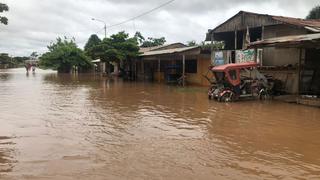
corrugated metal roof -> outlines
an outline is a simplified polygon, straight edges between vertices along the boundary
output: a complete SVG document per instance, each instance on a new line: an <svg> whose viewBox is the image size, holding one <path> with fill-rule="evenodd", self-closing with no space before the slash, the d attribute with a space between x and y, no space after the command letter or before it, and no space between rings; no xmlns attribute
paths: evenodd
<svg viewBox="0 0 320 180"><path fill-rule="evenodd" d="M162 50L157 51L157 50L145 52L139 56L142 56L140 57L147 56L162 55L167 54L171 54L184 52L199 48L201 47L199 46L193 46L191 47L177 48Z"/></svg>
<svg viewBox="0 0 320 180"><path fill-rule="evenodd" d="M250 43L249 47L262 47L281 46L290 46L303 47L304 42L305 43L309 43L315 45L314 47L319 46L320 46L320 33L317 33L315 34L298 35L292 36L285 36L276 38L272 38L254 42Z"/></svg>
<svg viewBox="0 0 320 180"><path fill-rule="evenodd" d="M264 25L264 26L280 24L288 24L296 26L302 27L312 32L316 33L320 32L320 19L314 20L309 20L297 18L289 17L278 16L272 15L255 13L251 12L244 11L240 11L240 12L230 18L224 22L213 29L208 30L206 40L209 41L212 33L214 33L217 31L223 26L235 19L236 17L248 15L255 16L265 17L266 21L265 22L261 21L256 23L260 26ZM247 28L248 26L251 28L248 24L242 24L240 28ZM268 21L266 20L271 20L270 19L274 21ZM270 22L268 23L270 24L266 23L267 22Z"/></svg>
<svg viewBox="0 0 320 180"><path fill-rule="evenodd" d="M320 19L314 20L310 20L295 18L288 17L276 16L272 16L272 18L276 20L287 24L303 27L311 31L316 32L320 32Z"/></svg>
<svg viewBox="0 0 320 180"><path fill-rule="evenodd" d="M153 51L159 49L164 49L168 47L169 48L171 46L180 45L181 47L185 47L187 46L182 43L178 42L176 43L167 44L163 45L150 47L140 47L139 52L144 53L149 51Z"/></svg>
<svg viewBox="0 0 320 180"><path fill-rule="evenodd" d="M139 52L142 53L143 53L157 49L163 46L156 46L154 47L140 47Z"/></svg>

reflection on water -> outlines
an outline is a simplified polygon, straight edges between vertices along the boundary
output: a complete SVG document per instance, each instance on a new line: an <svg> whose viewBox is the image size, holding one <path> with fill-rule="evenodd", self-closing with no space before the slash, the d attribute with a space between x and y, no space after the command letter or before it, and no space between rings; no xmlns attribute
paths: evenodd
<svg viewBox="0 0 320 180"><path fill-rule="evenodd" d="M227 104L206 100L206 88L181 88L156 84L123 82L119 80L112 80L92 75L58 75L53 72L38 70L36 74L27 76L23 70L17 69L0 73L1 78L0 83L0 136L20 138L0 140L0 164L6 164L9 170L2 170L8 178L22 179L313 179L320 179L320 139L320 113L319 109L275 102L265 102L247 101ZM10 145L3 145L1 142L15 142Z"/></svg>
<svg viewBox="0 0 320 180"><path fill-rule="evenodd" d="M15 162L13 155L14 155L14 151L12 146L14 145L10 137L6 137L0 136L0 178L2 173L6 173L11 172Z"/></svg>

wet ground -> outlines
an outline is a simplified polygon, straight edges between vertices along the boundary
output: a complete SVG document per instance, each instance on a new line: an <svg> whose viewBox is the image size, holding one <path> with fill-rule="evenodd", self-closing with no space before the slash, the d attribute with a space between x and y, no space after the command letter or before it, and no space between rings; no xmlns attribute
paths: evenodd
<svg viewBox="0 0 320 180"><path fill-rule="evenodd" d="M26 75L22 68L11 70L0 70L0 179L110 179L280 179L320 179L320 109L278 102L247 101L227 104L207 100L206 88L181 88L156 84L142 83L127 83L91 76L58 75L53 72L38 70L36 74Z"/></svg>

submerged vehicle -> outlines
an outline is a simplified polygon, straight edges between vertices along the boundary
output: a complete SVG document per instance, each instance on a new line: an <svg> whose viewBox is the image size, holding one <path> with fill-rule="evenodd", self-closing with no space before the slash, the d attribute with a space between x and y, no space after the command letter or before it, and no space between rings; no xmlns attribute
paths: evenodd
<svg viewBox="0 0 320 180"><path fill-rule="evenodd" d="M228 64L214 67L210 67L210 71L214 74L215 82L211 83L211 86L208 91L208 99L215 99L221 102L228 102L235 101L241 98L248 98L250 97L262 99L267 99L270 95L271 90L273 86L264 75L257 70L258 64L254 62L245 62L247 63Z"/></svg>

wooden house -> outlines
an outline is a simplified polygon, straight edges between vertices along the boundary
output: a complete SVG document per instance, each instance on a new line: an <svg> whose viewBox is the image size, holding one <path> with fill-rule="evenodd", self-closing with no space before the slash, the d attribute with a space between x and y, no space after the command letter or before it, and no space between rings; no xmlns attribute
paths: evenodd
<svg viewBox="0 0 320 180"><path fill-rule="evenodd" d="M320 51L318 47L314 46L310 46L302 48L301 46L261 46L250 46L251 43L257 42L269 39L293 36L302 36L312 34L320 33L320 20L308 20L296 18L277 16L240 11L240 12L215 28L207 32L206 41L224 41L224 49L213 52L212 56L215 63L234 63L246 61L256 61L260 63L264 72L273 76L283 82L284 89L287 93L296 94L300 92L300 82L302 74L300 71L304 65L300 63L304 61L306 65L310 63L309 67L313 66L312 81L318 81L315 79L319 78L320 69L319 65ZM318 86L317 84L311 86Z"/></svg>
<svg viewBox="0 0 320 180"><path fill-rule="evenodd" d="M142 53L136 63L135 67L136 75L139 80L146 80L158 82L171 83L175 83L179 78L184 77L185 81L187 81L182 84L203 85L208 85L209 83L206 78L202 77L207 73L208 69L211 64L210 51L205 51L199 46L195 46L189 47L181 43L176 43L168 45L159 47L155 47L147 49L141 49Z"/></svg>

